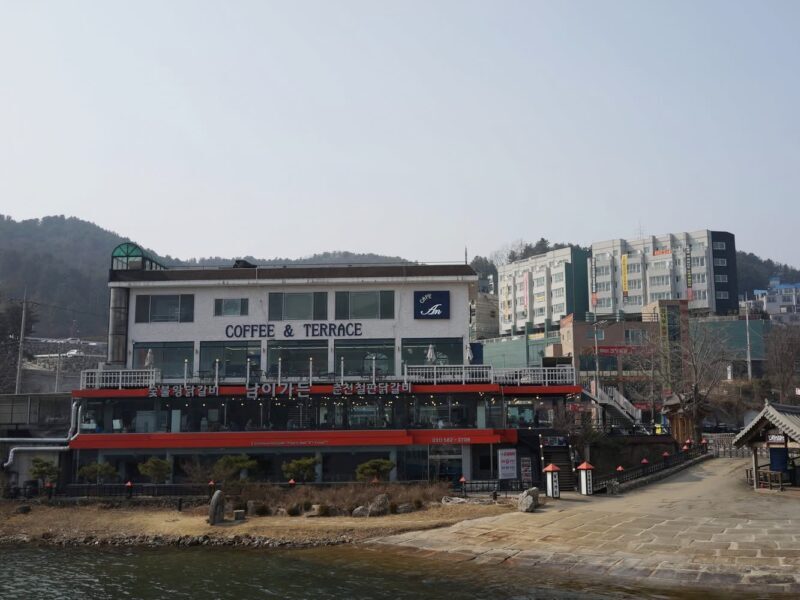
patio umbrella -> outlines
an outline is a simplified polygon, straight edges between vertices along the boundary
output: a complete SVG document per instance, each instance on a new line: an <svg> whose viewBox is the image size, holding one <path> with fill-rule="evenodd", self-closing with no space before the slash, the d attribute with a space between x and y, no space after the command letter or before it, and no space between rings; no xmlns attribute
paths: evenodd
<svg viewBox="0 0 800 600"><path fill-rule="evenodd" d="M148 349L145 359L144 364L144 368L147 369L152 369L154 365L154 361L152 349Z"/></svg>
<svg viewBox="0 0 800 600"><path fill-rule="evenodd" d="M471 345L467 344L466 349L466 358L468 363L471 364L472 361L474 357L473 358L473 353L471 349Z"/></svg>
<svg viewBox="0 0 800 600"><path fill-rule="evenodd" d="M435 349L433 344L430 344L427 351L426 356L426 361L430 364L435 364L436 360L436 354Z"/></svg>

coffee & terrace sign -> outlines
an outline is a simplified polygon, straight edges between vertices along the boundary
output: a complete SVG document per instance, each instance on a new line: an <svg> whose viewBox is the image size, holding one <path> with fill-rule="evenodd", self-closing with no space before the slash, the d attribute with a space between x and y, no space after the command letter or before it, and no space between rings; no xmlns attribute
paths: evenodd
<svg viewBox="0 0 800 600"><path fill-rule="evenodd" d="M289 339L297 337L304 338L330 338L341 337L346 338L363 336L363 324L359 322L315 322L313 323L292 323L286 324L262 323L227 325L224 331L226 338L233 339L272 339L276 338Z"/></svg>

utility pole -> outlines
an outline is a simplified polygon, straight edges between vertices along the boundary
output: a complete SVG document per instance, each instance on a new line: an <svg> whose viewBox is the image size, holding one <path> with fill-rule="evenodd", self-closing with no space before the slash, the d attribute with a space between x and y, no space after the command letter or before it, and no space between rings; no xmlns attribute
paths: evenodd
<svg viewBox="0 0 800 600"><path fill-rule="evenodd" d="M747 292L745 292L745 299L746 321L746 355L747 365L748 381L752 381L752 370L751 349L751 345L749 325L749 306L747 298Z"/></svg>
<svg viewBox="0 0 800 600"><path fill-rule="evenodd" d="M21 394L21 378L22 372L23 350L25 330L26 320L27 294L27 288L25 288L23 300L20 332L19 341L18 356L16 373L15 394Z"/></svg>
<svg viewBox="0 0 800 600"><path fill-rule="evenodd" d="M58 346L57 363L56 367L55 384L55 388L53 392L58 393L59 389L61 364L62 348L62 343L59 341Z"/></svg>

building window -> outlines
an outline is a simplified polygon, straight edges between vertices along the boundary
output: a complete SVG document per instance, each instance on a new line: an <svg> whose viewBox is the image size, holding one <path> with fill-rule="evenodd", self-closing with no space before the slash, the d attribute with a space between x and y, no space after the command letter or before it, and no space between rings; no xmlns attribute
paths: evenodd
<svg viewBox="0 0 800 600"><path fill-rule="evenodd" d="M666 261L657 261L659 262L654 262L649 265L650 269L656 271L664 271L668 270L668 262Z"/></svg>
<svg viewBox="0 0 800 600"><path fill-rule="evenodd" d="M781 302L784 303L792 303L793 301L793 297L790 295L783 295L782 298Z"/></svg>
<svg viewBox="0 0 800 600"><path fill-rule="evenodd" d="M442 365L453 364L458 365L463 364L463 343L461 338L404 338L402 342L402 361L408 365L418 365L435 364Z"/></svg>
<svg viewBox="0 0 800 600"><path fill-rule="evenodd" d="M552 297L554 298L563 297L565 294L565 290L562 286L561 288L557 288L552 290Z"/></svg>
<svg viewBox="0 0 800 600"><path fill-rule="evenodd" d="M607 276L611 274L610 266L596 266L595 271L596 276Z"/></svg>
<svg viewBox="0 0 800 600"><path fill-rule="evenodd" d="M610 308L612 305L612 300L609 296L605 298L598 298L597 300L596 307L601 308Z"/></svg>
<svg viewBox="0 0 800 600"><path fill-rule="evenodd" d="M249 302L247 298L237 298L235 299L215 299L214 304L214 316L248 316Z"/></svg>
<svg viewBox="0 0 800 600"><path fill-rule="evenodd" d="M183 295L136 295L135 323L177 322L193 322L194 308L194 295L190 294Z"/></svg>
<svg viewBox="0 0 800 600"><path fill-rule="evenodd" d="M297 293L271 292L268 298L268 317L270 321L297 320L327 320L327 292L301 292Z"/></svg>
<svg viewBox="0 0 800 600"><path fill-rule="evenodd" d="M728 275L724 274L716 274L714 278L716 283L727 283L728 281Z"/></svg>
<svg viewBox="0 0 800 600"><path fill-rule="evenodd" d="M650 294L650 300L651 302L659 300L669 299L670 297L670 292L655 292Z"/></svg>
<svg viewBox="0 0 800 600"><path fill-rule="evenodd" d="M603 282L597 282L595 287L597 292L607 292L611 291L611 283L610 281L607 281Z"/></svg>
<svg viewBox="0 0 800 600"><path fill-rule="evenodd" d="M543 287L545 284L545 277L539 277L534 280L534 283L535 287Z"/></svg>
<svg viewBox="0 0 800 600"><path fill-rule="evenodd" d="M702 300L707 300L707 290L694 290L693 293L693 300L697 301Z"/></svg>
<svg viewBox="0 0 800 600"><path fill-rule="evenodd" d="M714 266L725 267L727 266L727 259L723 258L714 258L713 263Z"/></svg>
<svg viewBox="0 0 800 600"><path fill-rule="evenodd" d="M641 271L641 263L631 263L629 262L627 266L627 272L630 273L640 273Z"/></svg>
<svg viewBox="0 0 800 600"><path fill-rule="evenodd" d="M729 299L729 292L725 291L719 291L715 292L715 297L716 299L725 300Z"/></svg>
<svg viewBox="0 0 800 600"><path fill-rule="evenodd" d="M705 265L705 257L701 256L697 257L692 257L691 263L692 267L704 267Z"/></svg>
<svg viewBox="0 0 800 600"><path fill-rule="evenodd" d="M269 377L276 377L280 366L281 376L304 377L308 376L311 367L315 375L329 372L328 363L328 340L294 341L275 340L268 343L267 356L267 368Z"/></svg>
<svg viewBox="0 0 800 600"><path fill-rule="evenodd" d="M670 284L670 276L666 275L660 275L658 276L651 276L649 279L649 285L654 286L662 286Z"/></svg>
<svg viewBox="0 0 800 600"><path fill-rule="evenodd" d="M631 345L643 345L646 340L646 331L642 329L625 329L625 343Z"/></svg>
<svg viewBox="0 0 800 600"><path fill-rule="evenodd" d="M590 327L586 330L587 332L587 339L595 340L595 333L597 341L601 341L605 339L605 330L601 328L597 327Z"/></svg>
<svg viewBox="0 0 800 600"><path fill-rule="evenodd" d="M395 310L394 303L394 291L341 292L336 292L335 299L335 318L339 320L362 319L393 319Z"/></svg>
<svg viewBox="0 0 800 600"><path fill-rule="evenodd" d="M255 374L261 367L261 341L250 341L248 342L200 342L200 371L202 376L210 377L215 375L217 362L219 359L219 377L226 377L245 378L247 373L247 359L250 359L250 373Z"/></svg>
<svg viewBox="0 0 800 600"><path fill-rule="evenodd" d="M554 283L562 282L564 279L564 274L563 272L559 272L554 274L553 273L552 280Z"/></svg>
<svg viewBox="0 0 800 600"><path fill-rule="evenodd" d="M715 250L726 250L726 243L724 242L712 242L712 249Z"/></svg>
<svg viewBox="0 0 800 600"><path fill-rule="evenodd" d="M637 289L637 290L642 288L642 280L640 279L630 279L628 282L628 288L631 289Z"/></svg>
<svg viewBox="0 0 800 600"><path fill-rule="evenodd" d="M545 315L546 309L545 307L537 307L539 308L535 308L534 315L535 316L537 317Z"/></svg>
<svg viewBox="0 0 800 600"><path fill-rule="evenodd" d="M376 340L335 340L334 345L335 371L339 376L343 363L345 376L366 376L371 375L374 362L377 375L395 375L395 347L393 339L380 339Z"/></svg>
<svg viewBox="0 0 800 600"><path fill-rule="evenodd" d="M133 343L133 369L140 369L150 368L159 369L164 379L175 379L184 377L184 368L188 369L187 375L191 375L193 368L194 346L193 342L149 342L145 343ZM150 356L148 361L148 352Z"/></svg>
<svg viewBox="0 0 800 600"><path fill-rule="evenodd" d="M624 304L633 305L637 305L641 306L643 303L643 299L641 295L636 295L632 296L630 295L624 299Z"/></svg>
<svg viewBox="0 0 800 600"><path fill-rule="evenodd" d="M706 274L704 273L693 273L692 275L693 283L706 283Z"/></svg>

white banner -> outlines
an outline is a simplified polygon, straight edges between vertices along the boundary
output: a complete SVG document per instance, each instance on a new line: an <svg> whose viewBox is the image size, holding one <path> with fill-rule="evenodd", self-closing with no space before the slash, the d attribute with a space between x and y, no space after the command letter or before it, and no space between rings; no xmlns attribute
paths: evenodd
<svg viewBox="0 0 800 600"><path fill-rule="evenodd" d="M498 449L498 479L517 479L517 453L516 449Z"/></svg>

